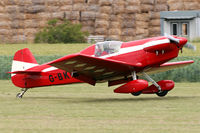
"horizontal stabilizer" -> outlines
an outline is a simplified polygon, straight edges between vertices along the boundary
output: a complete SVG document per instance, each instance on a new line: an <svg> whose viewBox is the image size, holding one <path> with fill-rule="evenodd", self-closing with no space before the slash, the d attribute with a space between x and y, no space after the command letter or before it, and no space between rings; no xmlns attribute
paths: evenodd
<svg viewBox="0 0 200 133"><path fill-rule="evenodd" d="M16 71L12 72L8 72L8 73L13 74L23 74L36 75L41 73L41 71Z"/></svg>

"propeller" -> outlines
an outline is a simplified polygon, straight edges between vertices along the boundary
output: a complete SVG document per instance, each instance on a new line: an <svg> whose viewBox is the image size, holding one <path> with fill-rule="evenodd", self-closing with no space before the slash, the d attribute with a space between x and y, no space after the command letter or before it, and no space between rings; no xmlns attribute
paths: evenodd
<svg viewBox="0 0 200 133"><path fill-rule="evenodd" d="M174 37L170 35L166 35L166 36L170 41L171 42L175 42L173 43L179 44L180 42L180 40L176 38L174 38Z"/></svg>
<svg viewBox="0 0 200 133"><path fill-rule="evenodd" d="M178 44L180 43L180 40L170 35L166 34L164 35L169 39L171 43L175 43L178 49L180 48Z"/></svg>
<svg viewBox="0 0 200 133"><path fill-rule="evenodd" d="M193 45L187 42L184 46L185 48L192 49L194 51L196 51L196 46Z"/></svg>
<svg viewBox="0 0 200 133"><path fill-rule="evenodd" d="M181 39L175 38L174 36L170 35L169 35L165 33L165 36L171 41L169 42L175 43L178 48L180 48L180 46L179 46L181 42ZM183 47L194 50L195 52L196 50L196 46L195 46L190 43L186 42L187 43L183 44Z"/></svg>

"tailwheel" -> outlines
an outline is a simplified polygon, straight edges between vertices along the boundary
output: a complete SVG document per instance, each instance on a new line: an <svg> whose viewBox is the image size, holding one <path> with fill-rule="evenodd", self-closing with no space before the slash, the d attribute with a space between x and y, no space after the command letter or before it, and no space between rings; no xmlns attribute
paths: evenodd
<svg viewBox="0 0 200 133"><path fill-rule="evenodd" d="M16 98L22 98L24 96L20 93L19 92L16 96Z"/></svg>
<svg viewBox="0 0 200 133"><path fill-rule="evenodd" d="M156 96L162 97L166 96L168 92L167 90L165 90L155 93L158 95Z"/></svg>
<svg viewBox="0 0 200 133"><path fill-rule="evenodd" d="M26 89L22 89L22 92L17 94L16 97L17 98L22 98L25 93L29 88L24 88Z"/></svg>
<svg viewBox="0 0 200 133"><path fill-rule="evenodd" d="M139 96L142 92L143 91L138 91L140 92L130 93L134 96Z"/></svg>

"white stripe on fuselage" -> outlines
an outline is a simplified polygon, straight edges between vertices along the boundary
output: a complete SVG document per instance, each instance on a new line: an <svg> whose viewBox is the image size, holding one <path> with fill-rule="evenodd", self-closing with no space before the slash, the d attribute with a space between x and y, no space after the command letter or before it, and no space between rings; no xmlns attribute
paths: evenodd
<svg viewBox="0 0 200 133"><path fill-rule="evenodd" d="M34 63L30 63L19 61L13 60L12 65L12 67L11 72L18 71L23 71L36 66L39 65Z"/></svg>
<svg viewBox="0 0 200 133"><path fill-rule="evenodd" d="M47 68L41 71L43 72L47 72L59 69L55 67L51 67Z"/></svg>
<svg viewBox="0 0 200 133"><path fill-rule="evenodd" d="M11 72L18 71L24 71L33 67L37 66L39 65L34 63L30 63L19 61L13 60L12 65L12 67ZM51 71L56 70L59 68L53 67L50 67L43 69L42 72L48 72ZM14 75L16 74L11 74Z"/></svg>
<svg viewBox="0 0 200 133"><path fill-rule="evenodd" d="M30 68L37 66L39 64L25 62L21 61L18 61L14 60L13 59L12 64L11 72L18 71L24 71ZM14 76L16 74L11 74L11 76Z"/></svg>
<svg viewBox="0 0 200 133"><path fill-rule="evenodd" d="M103 56L99 57L100 58L106 58L122 54L124 54L137 51L142 50L145 48L158 45L168 43L170 42L169 39L163 39L161 40L151 41L143 44L141 45L134 46L123 48L121 48L119 52Z"/></svg>

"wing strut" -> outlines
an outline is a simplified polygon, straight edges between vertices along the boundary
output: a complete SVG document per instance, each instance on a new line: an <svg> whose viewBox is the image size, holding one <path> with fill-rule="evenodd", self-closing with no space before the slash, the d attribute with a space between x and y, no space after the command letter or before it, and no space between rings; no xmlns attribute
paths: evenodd
<svg viewBox="0 0 200 133"><path fill-rule="evenodd" d="M153 84L158 88L159 92L161 92L162 91L160 86L147 74L144 72L143 73L143 74L147 80Z"/></svg>
<svg viewBox="0 0 200 133"><path fill-rule="evenodd" d="M137 80L137 76L135 70L134 72L133 70L132 75L133 80Z"/></svg>

